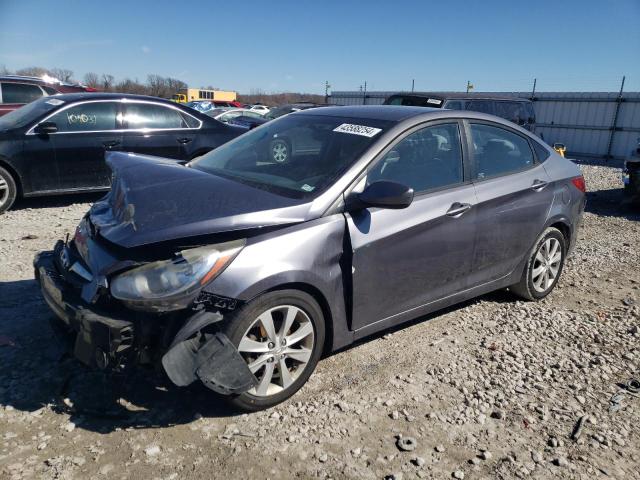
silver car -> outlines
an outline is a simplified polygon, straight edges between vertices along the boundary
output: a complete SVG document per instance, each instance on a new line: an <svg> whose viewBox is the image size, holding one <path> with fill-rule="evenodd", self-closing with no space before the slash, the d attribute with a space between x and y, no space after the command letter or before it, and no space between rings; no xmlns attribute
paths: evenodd
<svg viewBox="0 0 640 480"><path fill-rule="evenodd" d="M180 387L199 381L243 410L268 408L292 396L308 379L323 353L337 350L361 338L490 291L507 288L526 300L541 300L553 290L575 242L585 199L585 183L577 166L557 154L532 133L498 117L472 112L397 106L314 108L288 115L249 132L183 166L158 158L112 151L107 159L115 177L109 194L90 208L70 242L58 241L53 251L41 252L35 259L36 274L46 301L60 320L58 327L75 338L74 355L81 361L96 368L122 370L134 365L161 365L170 380ZM274 161L270 146L282 137L297 145L313 138L316 149L292 149L285 161Z"/></svg>

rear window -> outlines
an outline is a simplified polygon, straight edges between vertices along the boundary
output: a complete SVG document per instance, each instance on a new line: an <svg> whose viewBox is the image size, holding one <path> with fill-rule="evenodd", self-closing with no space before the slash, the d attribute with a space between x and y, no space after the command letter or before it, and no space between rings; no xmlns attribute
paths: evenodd
<svg viewBox="0 0 640 480"><path fill-rule="evenodd" d="M443 100L438 98L427 97L408 95L395 95L388 98L383 104L390 105L414 106L427 107L440 108L443 104Z"/></svg>

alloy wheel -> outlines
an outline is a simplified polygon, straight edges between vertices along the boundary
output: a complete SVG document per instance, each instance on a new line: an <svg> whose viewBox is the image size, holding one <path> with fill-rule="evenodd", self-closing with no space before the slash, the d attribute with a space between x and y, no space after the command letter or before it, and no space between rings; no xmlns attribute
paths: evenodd
<svg viewBox="0 0 640 480"><path fill-rule="evenodd" d="M9 196L9 186L7 181L1 176L0 177L0 206L2 206L7 200Z"/></svg>
<svg viewBox="0 0 640 480"><path fill-rule="evenodd" d="M302 373L309 363L313 352L315 335L314 327L308 315L300 308L290 305L283 305L269 309L257 317L243 335L237 348L258 380L259 384L246 393L259 397L270 396L281 392L289 388Z"/></svg>
<svg viewBox="0 0 640 480"><path fill-rule="evenodd" d="M559 241L555 238L550 237L546 239L541 245L535 255L533 267L531 271L533 287L536 291L541 293L545 292L552 287L558 275L560 269L562 258L562 248Z"/></svg>

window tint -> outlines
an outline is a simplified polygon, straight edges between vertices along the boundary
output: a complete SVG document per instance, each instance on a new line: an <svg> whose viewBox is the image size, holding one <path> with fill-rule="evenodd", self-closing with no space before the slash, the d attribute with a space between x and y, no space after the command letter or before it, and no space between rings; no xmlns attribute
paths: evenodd
<svg viewBox="0 0 640 480"><path fill-rule="evenodd" d="M47 86L42 86L42 87L48 95L55 95L59 93L57 90L51 87Z"/></svg>
<svg viewBox="0 0 640 480"><path fill-rule="evenodd" d="M502 128L481 124L471 124L470 125L475 161L475 178L480 179L509 173L524 169L533 165L533 154L527 140L523 137Z"/></svg>
<svg viewBox="0 0 640 480"><path fill-rule="evenodd" d="M452 101L450 100L446 102L445 107L445 108L449 109L458 110L462 110L462 102L460 101Z"/></svg>
<svg viewBox="0 0 640 480"><path fill-rule="evenodd" d="M494 106L494 102L487 100L464 100L463 103L463 109L466 110L473 111L490 114L494 114L495 111Z"/></svg>
<svg viewBox="0 0 640 480"><path fill-rule="evenodd" d="M93 131L112 130L116 128L117 103L112 102L94 102L76 105L60 112L52 116L48 121L55 122L59 132L80 132Z"/></svg>
<svg viewBox="0 0 640 480"><path fill-rule="evenodd" d="M536 155L538 162L544 162L550 155L549 151L537 142L534 141L533 144Z"/></svg>
<svg viewBox="0 0 640 480"><path fill-rule="evenodd" d="M392 105L415 106L428 107L432 107L437 108L442 106L443 102L441 99L436 98L432 98L417 96L407 96L400 95L396 96L391 96L384 104Z"/></svg>
<svg viewBox="0 0 640 480"><path fill-rule="evenodd" d="M412 133L399 142L372 170L368 175L367 184L380 180L390 180L411 187L417 193L462 182L463 178L462 157L458 124L446 124L425 128Z"/></svg>
<svg viewBox="0 0 640 480"><path fill-rule="evenodd" d="M128 129L165 129L186 128L187 125L179 111L171 108L156 104L131 103L126 105L126 110L125 121Z"/></svg>
<svg viewBox="0 0 640 480"><path fill-rule="evenodd" d="M43 92L37 85L33 85L16 83L2 83L2 97L3 103L29 103L43 96Z"/></svg>
<svg viewBox="0 0 640 480"><path fill-rule="evenodd" d="M525 124L527 120L527 114L522 103L514 102L498 101L495 105L495 115L506 119L516 124L521 125Z"/></svg>
<svg viewBox="0 0 640 480"><path fill-rule="evenodd" d="M182 113L183 118L188 128L197 128L200 126L200 122L195 118L185 113Z"/></svg>

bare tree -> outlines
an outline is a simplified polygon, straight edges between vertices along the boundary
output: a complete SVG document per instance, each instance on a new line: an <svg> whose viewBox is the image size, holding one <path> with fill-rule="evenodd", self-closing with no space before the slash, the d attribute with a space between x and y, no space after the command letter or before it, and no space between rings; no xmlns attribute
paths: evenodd
<svg viewBox="0 0 640 480"><path fill-rule="evenodd" d="M84 75L84 84L88 86L93 88L97 88L101 87L100 80L100 78L98 74L93 72L89 72Z"/></svg>
<svg viewBox="0 0 640 480"><path fill-rule="evenodd" d="M103 74L102 77L102 88L105 92L110 91L111 91L114 81L114 79L113 75L107 74Z"/></svg>
<svg viewBox="0 0 640 480"><path fill-rule="evenodd" d="M11 74L11 71L8 69L7 69L5 65L0 65L0 75L7 75Z"/></svg>
<svg viewBox="0 0 640 480"><path fill-rule="evenodd" d="M41 67L37 67L33 66L32 67L28 67L17 70L16 73L18 75L27 76L31 76L40 77L44 75L49 73L47 69Z"/></svg>
<svg viewBox="0 0 640 480"><path fill-rule="evenodd" d="M49 71L49 73L51 76L63 82L69 83L73 83L73 71L67 69L59 68L54 68Z"/></svg>

